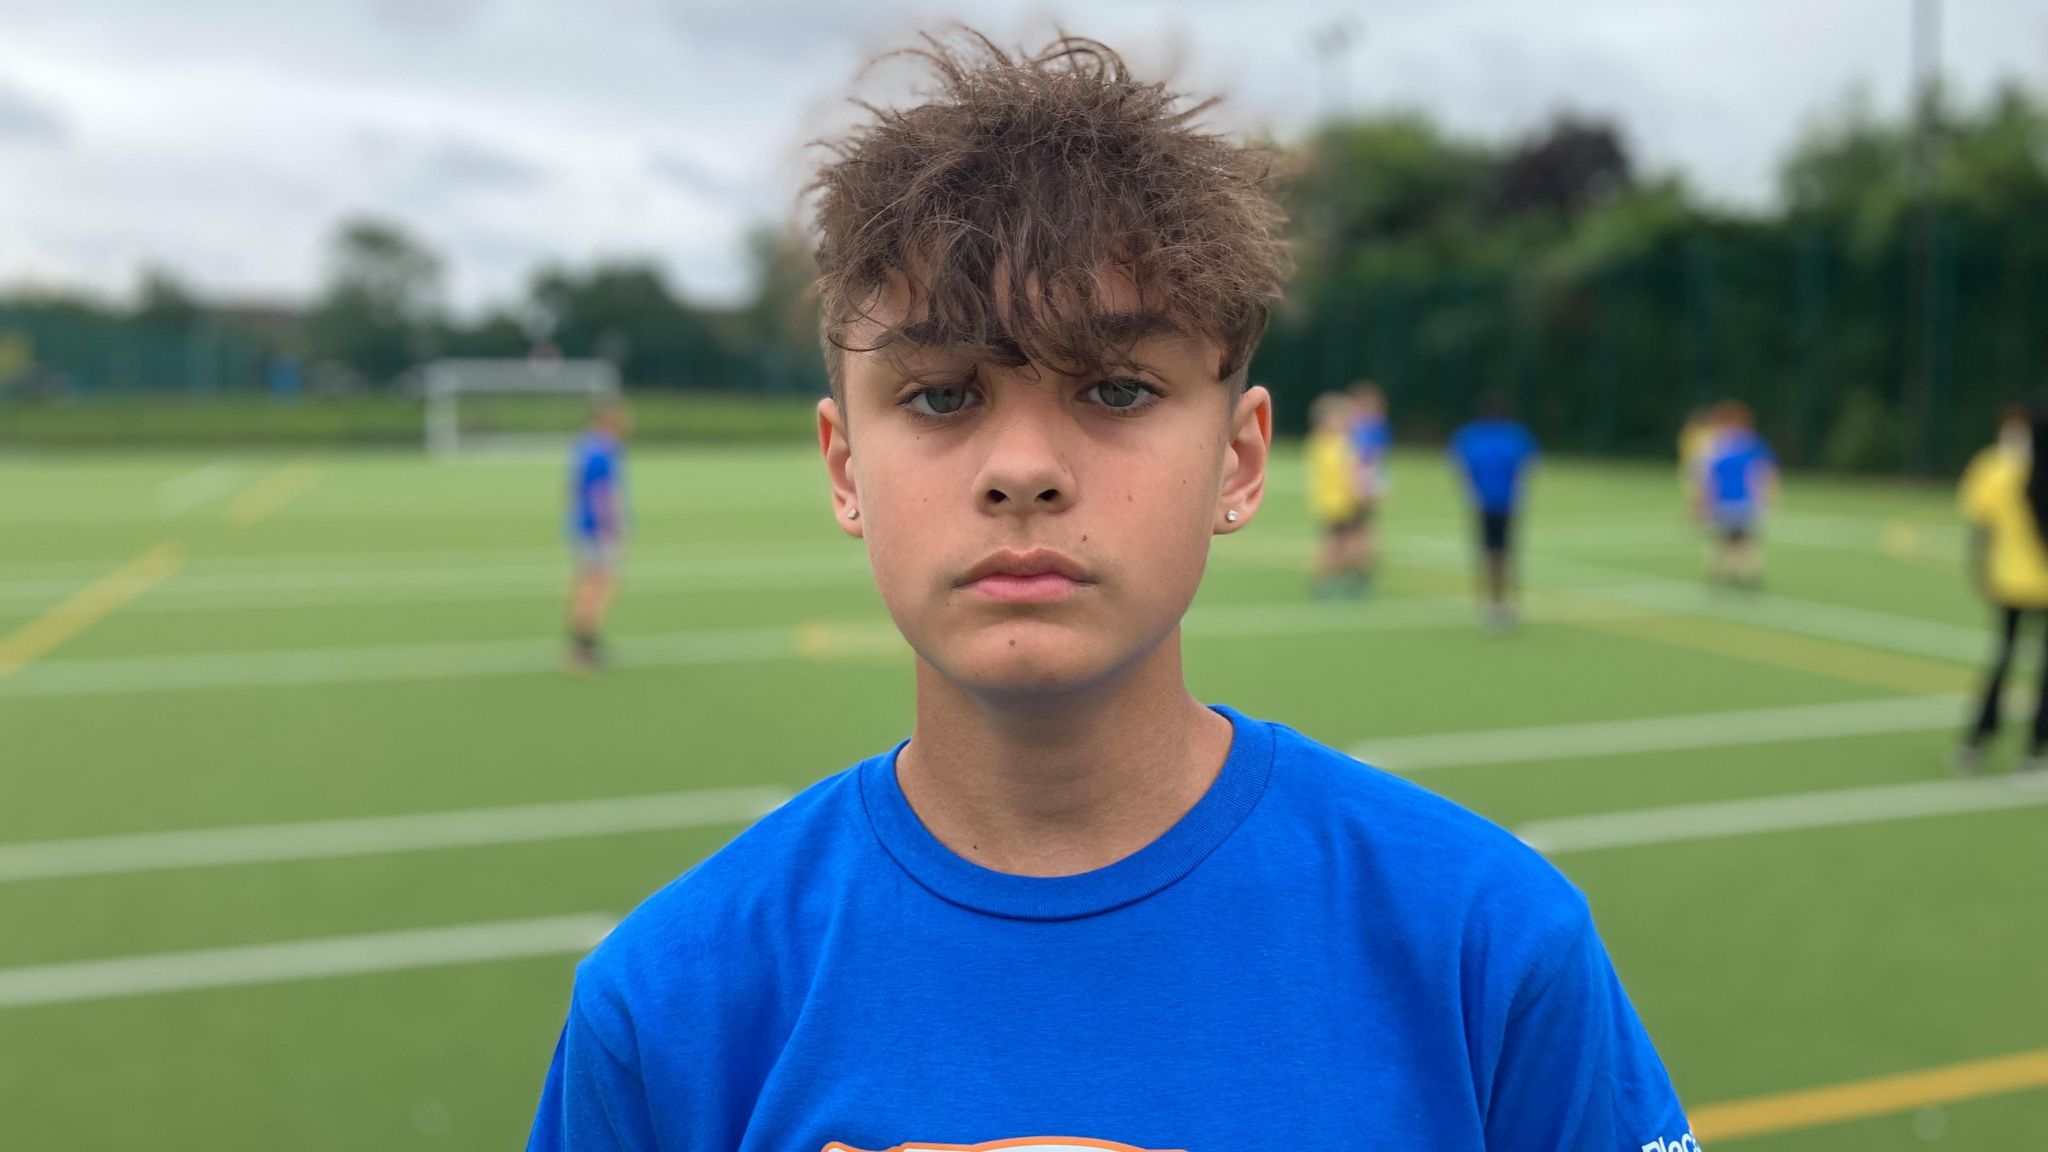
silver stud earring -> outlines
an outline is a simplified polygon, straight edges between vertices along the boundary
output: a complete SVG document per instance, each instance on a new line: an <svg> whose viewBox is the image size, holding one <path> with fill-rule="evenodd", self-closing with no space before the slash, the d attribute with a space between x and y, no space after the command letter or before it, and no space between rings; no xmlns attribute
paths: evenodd
<svg viewBox="0 0 2048 1152"><path fill-rule="evenodd" d="M1226 522L1235 523L1239 520L1239 515L1237 511L1233 509L1226 511Z"/></svg>
<svg viewBox="0 0 2048 1152"><path fill-rule="evenodd" d="M858 507L849 507L845 514L846 518L850 520L857 520L860 514Z"/></svg>

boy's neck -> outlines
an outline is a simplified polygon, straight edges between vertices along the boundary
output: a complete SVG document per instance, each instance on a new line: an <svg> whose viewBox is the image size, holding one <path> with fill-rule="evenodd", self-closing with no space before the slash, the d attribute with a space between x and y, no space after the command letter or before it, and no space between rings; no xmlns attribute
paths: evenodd
<svg viewBox="0 0 2048 1152"><path fill-rule="evenodd" d="M1117 680L1063 696L994 701L974 695L919 661L914 735L897 760L898 783L919 819L940 842L960 856L994 871L1036 876L1072 875L1107 866L1141 849L1167 831L1199 801L1220 771L1232 743L1232 724L1194 699L1183 683L1177 632Z"/></svg>

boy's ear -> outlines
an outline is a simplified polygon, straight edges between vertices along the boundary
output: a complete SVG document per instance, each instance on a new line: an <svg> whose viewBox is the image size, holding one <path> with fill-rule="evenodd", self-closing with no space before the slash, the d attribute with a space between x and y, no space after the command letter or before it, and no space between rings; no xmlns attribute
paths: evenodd
<svg viewBox="0 0 2048 1152"><path fill-rule="evenodd" d="M1261 505L1271 442L1272 400L1265 387L1255 385L1247 388L1237 401L1231 414L1223 462L1223 473L1218 506L1214 513L1214 531L1219 534L1232 533L1247 526Z"/></svg>
<svg viewBox="0 0 2048 1152"><path fill-rule="evenodd" d="M863 525L856 515L849 515L859 508L857 491L853 480L851 443L847 435L845 417L836 400L829 396L820 400L817 408L819 441L833 495L834 520L848 535L858 538L863 536Z"/></svg>

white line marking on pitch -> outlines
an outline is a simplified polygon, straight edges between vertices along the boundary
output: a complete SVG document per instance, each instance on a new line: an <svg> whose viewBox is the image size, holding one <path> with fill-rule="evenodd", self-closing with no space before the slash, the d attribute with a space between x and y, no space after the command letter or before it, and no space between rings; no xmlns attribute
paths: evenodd
<svg viewBox="0 0 2048 1152"><path fill-rule="evenodd" d="M162 483L156 490L156 506L165 516L177 516L220 498L235 490L239 485L242 470L224 460L217 460L178 475Z"/></svg>
<svg viewBox="0 0 2048 1152"><path fill-rule="evenodd" d="M1660 578L1641 571L1561 558L1538 550L1526 557L1530 571L1548 580L1569 583L1537 585L1575 595L1677 614L1742 623L1783 632L1852 643L1872 648L1974 664L1987 659L1992 648L1989 629L1769 593L1738 597L1717 593L1696 582ZM1460 572L1469 564L1466 545L1450 538L1416 536L1405 542L1399 561Z"/></svg>
<svg viewBox="0 0 2048 1152"><path fill-rule="evenodd" d="M442 568L368 568L262 573L226 572L189 572L170 590L171 598L159 611L250 609L372 602L432 602L456 597L558 595L570 569L566 559L554 562ZM654 592L741 590L765 587L815 587L866 582L871 576L862 556L844 554L756 563L712 558L632 563L627 571L637 587ZM57 577L0 584L0 603L42 598L64 583Z"/></svg>
<svg viewBox="0 0 2048 1152"><path fill-rule="evenodd" d="M267 944L0 969L0 1008L31 1006L470 964L511 959L583 953L597 945L616 923L609 915L586 914L315 939Z"/></svg>
<svg viewBox="0 0 2048 1152"><path fill-rule="evenodd" d="M555 641L519 640L468 644L292 650L147 657L125 657L43 662L0 682L0 699L118 694L173 690L425 680L547 673L561 668L561 646ZM676 633L620 638L618 666L681 666L786 659L794 656L789 628L769 628Z"/></svg>
<svg viewBox="0 0 2048 1152"><path fill-rule="evenodd" d="M1992 642L1989 629L1907 617L1815 601L1769 595L1752 599L1735 598L1700 587L1635 585L1631 587L1597 588L1577 593L1594 598L1849 642L1864 646L1973 664L1989 658Z"/></svg>
<svg viewBox="0 0 2048 1152"><path fill-rule="evenodd" d="M1353 756L1390 771L1405 772L1470 765L1515 763L1932 730L1964 724L1964 700L1957 695L1931 695L1837 703L1689 714L1623 720L1500 729L1367 740L1353 747Z"/></svg>
<svg viewBox="0 0 2048 1152"><path fill-rule="evenodd" d="M384 602L432 602L452 599L557 597L569 572L567 557L513 563L497 562L433 566L403 565L242 570L202 569L187 571L152 608L156 611L242 610ZM723 556L677 555L672 550L636 549L628 554L626 573L640 594L868 585L873 579L864 555L847 551ZM37 603L69 592L76 584L75 564L42 569L39 576L0 581L0 603Z"/></svg>
<svg viewBox="0 0 2048 1152"><path fill-rule="evenodd" d="M1985 779L1936 781L1801 793L1769 797L1680 805L1529 822L1515 829L1522 840L1547 855L1713 839L1774 832L1857 825L1947 815L2048 806L2048 782L2024 777L1994 777Z"/></svg>
<svg viewBox="0 0 2048 1152"><path fill-rule="evenodd" d="M560 667L560 643L552 639L478 642L470 644L287 650L44 661L0 682L0 699L122 694L158 691L393 681L546 673ZM617 637L616 660L619 667L669 667L895 653L908 650L889 622L878 620L826 625L695 631ZM1184 629L1189 636L1314 635L1468 626L1472 613L1462 597L1430 597L1353 606L1288 603L1198 607L1187 616ZM1530 613L1533 621L1640 616L1651 611L1626 605L1583 605Z"/></svg>
<svg viewBox="0 0 2048 1152"><path fill-rule="evenodd" d="M0 883L70 877L142 873L182 868L335 858L536 842L751 822L786 802L791 792L776 786L754 786L527 805L308 822L237 826L46 841L0 844Z"/></svg>

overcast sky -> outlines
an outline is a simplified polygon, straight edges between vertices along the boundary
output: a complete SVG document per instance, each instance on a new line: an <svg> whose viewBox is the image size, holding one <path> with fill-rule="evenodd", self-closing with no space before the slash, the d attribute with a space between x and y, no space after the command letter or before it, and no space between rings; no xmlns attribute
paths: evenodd
<svg viewBox="0 0 2048 1152"><path fill-rule="evenodd" d="M1901 108L1907 91L1910 0L1382 0L1344 5L1308 0L1150 0L1081 2L786 0L0 0L0 281L130 292L143 265L164 264L213 295L304 298L317 288L333 223L352 212L396 218L449 258L451 300L465 309L514 296L537 264L628 254L659 259L682 289L702 299L730 299L745 287L744 233L751 222L785 218L805 165L804 143L849 116L844 103L866 58L948 18L965 19L1005 40L1041 40L1054 24L1107 40L1154 74L1171 69L1183 87L1226 94L1226 123L1297 136L1323 102L1340 96L1355 111L1416 107L1461 130L1493 137L1526 129L1565 108L1614 116L1648 168L1677 168L1708 195L1740 205L1769 203L1777 159L1802 127L1860 84L1880 108ZM2048 0L1946 0L1942 58L1949 80L1969 97L2012 75L2048 89ZM1358 30L1340 77L1322 69L1312 48L1316 31L1342 19ZM867 79L869 93L889 90L887 73Z"/></svg>

